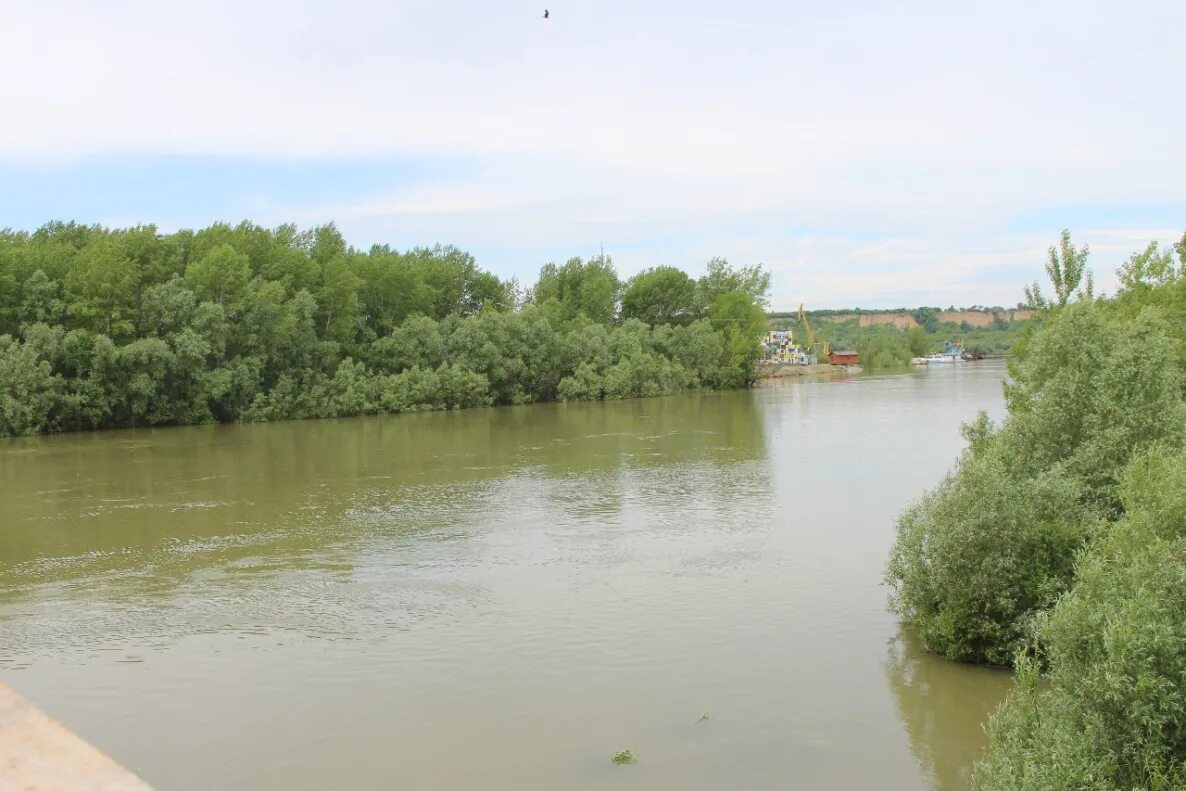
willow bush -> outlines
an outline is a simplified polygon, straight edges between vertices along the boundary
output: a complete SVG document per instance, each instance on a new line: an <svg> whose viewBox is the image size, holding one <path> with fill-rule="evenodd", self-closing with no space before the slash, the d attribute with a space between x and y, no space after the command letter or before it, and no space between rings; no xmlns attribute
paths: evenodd
<svg viewBox="0 0 1186 791"><path fill-rule="evenodd" d="M1019 685L992 720L990 754L975 770L976 786L984 791L1103 789L1180 789L1186 787L1186 496L1186 455L1157 450L1131 464L1121 492L1126 514L1081 558L1074 585L1049 613L1038 617L1035 632L1038 654L1019 665ZM1049 668L1045 681L1039 679L1040 666Z"/></svg>
<svg viewBox="0 0 1186 791"><path fill-rule="evenodd" d="M537 284L526 290L480 269L469 254L448 245L399 251L382 244L363 251L350 247L331 224L303 232L290 225L268 230L248 223L161 234L152 225L119 230L54 222L32 233L0 231L0 436L112 427L328 417L569 399L627 398L696 389L742 387L755 378L769 277L759 265L737 268L714 258L699 281L671 268L645 271L623 284L607 257L544 265Z"/></svg>
<svg viewBox="0 0 1186 791"><path fill-rule="evenodd" d="M1160 441L1181 442L1186 417L1175 345L1165 322L1153 308L1126 318L1100 302L1070 304L1050 317L1030 341L1007 389L1008 417L999 428L983 419L966 430L971 446L944 481L901 516L886 575L896 611L919 630L929 648L956 660L1008 665L1025 636L1029 618L1051 606L1073 581L1075 556L1095 532L1095 525L1121 512L1117 481L1132 455Z"/></svg>

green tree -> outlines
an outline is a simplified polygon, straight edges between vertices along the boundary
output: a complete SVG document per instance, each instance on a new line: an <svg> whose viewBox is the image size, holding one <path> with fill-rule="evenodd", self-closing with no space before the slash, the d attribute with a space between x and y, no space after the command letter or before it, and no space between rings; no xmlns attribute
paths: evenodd
<svg viewBox="0 0 1186 791"><path fill-rule="evenodd" d="M110 237L97 237L80 250L76 261L66 278L69 315L76 317L83 326L115 338L128 337L134 330L133 320L139 300L139 272L120 244Z"/></svg>
<svg viewBox="0 0 1186 791"><path fill-rule="evenodd" d="M1072 582L1075 553L1099 519L1115 518L1120 510L1117 481L1133 455L1162 442L1181 444L1186 423L1186 407L1181 398L1181 379L1174 348L1163 321L1150 308L1134 318L1114 317L1104 305L1083 301L1055 313L1033 337L1005 392L1009 416L998 430L983 421L969 428L970 449L940 486L901 516L886 578L894 590L895 611L918 628L930 648L954 659L1001 664L1010 662L1024 637L1029 618L1052 605Z"/></svg>
<svg viewBox="0 0 1186 791"><path fill-rule="evenodd" d="M316 296L320 308L323 325L321 332L323 336L345 346L352 345L357 329L359 278L352 272L344 256L338 254L325 263L322 274L322 282Z"/></svg>
<svg viewBox="0 0 1186 791"><path fill-rule="evenodd" d="M229 244L220 244L200 259L192 262L185 268L185 279L188 286L200 300L209 301L232 310L237 309L247 289L251 276L249 261L247 256L238 252Z"/></svg>
<svg viewBox="0 0 1186 791"><path fill-rule="evenodd" d="M1175 263L1171 250L1161 250L1157 241L1152 241L1143 252L1133 254L1117 272L1122 291L1145 290L1168 284L1182 276L1183 273ZM1182 251L1178 250L1181 258Z"/></svg>
<svg viewBox="0 0 1186 791"><path fill-rule="evenodd" d="M719 294L708 307L708 317L713 327L725 337L727 350L727 372L723 378L723 384L728 387L740 387L748 384L756 378L757 364L761 351L761 338L766 326L766 316L760 305L755 302L751 294L744 291L732 291Z"/></svg>
<svg viewBox="0 0 1186 791"><path fill-rule="evenodd" d="M983 791L1069 791L1086 788L1129 789L1177 789L1186 787L1186 607L1186 498L1186 456L1161 449L1133 461L1124 484L1125 515L1080 561L1074 586L1047 615L1040 616L1035 629L1039 658L1020 662L1018 686L991 721L989 755L976 767L975 786ZM1046 683L1039 683L1039 668L1048 668Z"/></svg>
<svg viewBox="0 0 1186 791"><path fill-rule="evenodd" d="M931 307L922 307L913 312L914 318L926 333L933 334L939 331L940 325L939 317L940 309Z"/></svg>
<svg viewBox="0 0 1186 791"><path fill-rule="evenodd" d="M655 325L667 324L678 325L687 324L699 317L700 309L698 305L696 283L692 278L682 271L673 267L658 267L646 270L631 278L623 292L621 314L623 319L637 318L648 324Z"/></svg>
<svg viewBox="0 0 1186 791"><path fill-rule="evenodd" d="M584 261L579 258L571 258L562 268L552 264L545 265L533 290L533 301L538 305L554 299L560 306L562 318L570 320L580 314L600 324L611 324L617 316L617 305L621 284L610 257L600 256Z"/></svg>
<svg viewBox="0 0 1186 791"><path fill-rule="evenodd" d="M925 329L921 326L913 326L907 332L907 341L910 353L914 357L923 357L930 353L931 348L931 343L928 337Z"/></svg>
<svg viewBox="0 0 1186 791"><path fill-rule="evenodd" d="M59 325L64 317L65 306L60 297L60 284L51 280L43 270L38 269L23 283L21 303L18 316L22 326L38 323Z"/></svg>
<svg viewBox="0 0 1186 791"><path fill-rule="evenodd" d="M706 274L698 282L701 304L710 305L720 296L730 292L740 292L748 296L753 303L763 308L767 303L770 289L770 276L760 264L735 268L730 265L726 259L717 257L708 262Z"/></svg>
<svg viewBox="0 0 1186 791"><path fill-rule="evenodd" d="M758 266L735 270L716 260L700 284L675 269L659 268L636 278L623 325L616 325L621 285L608 258L545 267L529 305L518 287L480 269L469 254L448 245L401 252L376 244L366 254L350 247L333 224L303 231L289 224L270 229L246 222L163 234L153 225L116 229L53 222L32 233L0 231L0 335L5 335L0 434L232 420L265 420L579 398L643 396L692 388L740 386L752 379L767 279ZM692 320L707 309L712 319ZM633 311L654 325L632 320Z"/></svg>
<svg viewBox="0 0 1186 791"><path fill-rule="evenodd" d="M11 336L3 335L0 339L0 436L9 435L34 434L54 429L52 418L63 384L61 378L54 375L50 361L44 359L28 344L19 344Z"/></svg>
<svg viewBox="0 0 1186 791"><path fill-rule="evenodd" d="M1046 265L1046 271L1054 291L1053 302L1048 302L1041 292L1040 286L1036 281L1025 289L1027 302L1036 308L1066 305L1072 296L1077 294L1080 299L1092 299L1094 290L1092 273L1086 266L1089 250L1087 245L1077 248L1072 243L1070 231L1063 229L1058 246L1051 246L1048 251L1049 260Z"/></svg>

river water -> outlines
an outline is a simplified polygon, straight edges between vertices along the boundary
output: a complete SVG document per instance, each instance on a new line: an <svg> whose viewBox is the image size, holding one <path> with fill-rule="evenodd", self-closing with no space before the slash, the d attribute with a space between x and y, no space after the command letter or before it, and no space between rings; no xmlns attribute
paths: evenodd
<svg viewBox="0 0 1186 791"><path fill-rule="evenodd" d="M1002 415L1001 366L978 364L818 381L784 381L757 390L608 403L560 404L358 419L126 431L0 441L0 677L160 789L482 788L486 789L961 788L984 740L980 724L1011 683L1004 673L949 664L923 652L888 612L881 574L898 512L940 478L963 446L958 427L982 409ZM630 748L638 763L618 767L610 756Z"/></svg>

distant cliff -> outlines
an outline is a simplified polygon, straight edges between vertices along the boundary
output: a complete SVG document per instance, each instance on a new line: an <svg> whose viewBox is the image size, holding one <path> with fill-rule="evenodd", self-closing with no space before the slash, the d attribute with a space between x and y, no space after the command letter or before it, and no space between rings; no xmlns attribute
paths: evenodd
<svg viewBox="0 0 1186 791"><path fill-rule="evenodd" d="M1026 320L1033 316L1033 310L1013 310L995 311L939 311L938 321L959 324L967 323L971 327L985 327L993 325L998 316L1006 322ZM912 313L907 312L885 313L855 313L851 313L812 317L820 321L842 322L858 318L860 327L881 326L894 326L901 329L908 329L919 324Z"/></svg>

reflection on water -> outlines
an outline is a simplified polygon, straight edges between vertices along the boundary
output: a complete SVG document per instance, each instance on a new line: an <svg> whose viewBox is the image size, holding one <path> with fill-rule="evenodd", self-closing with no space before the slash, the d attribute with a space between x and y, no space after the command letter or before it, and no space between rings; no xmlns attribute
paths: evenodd
<svg viewBox="0 0 1186 791"><path fill-rule="evenodd" d="M597 404L546 405L348 420L118 432L16 440L0 446L0 675L161 788L321 788L334 786L440 788L710 788L957 787L980 734L949 723L973 723L1001 690L1000 678L937 665L906 642L891 651L887 682L884 642L897 631L878 583L896 512L939 476L961 446L957 425L981 408L1000 410L999 369L968 367L961 370L778 385L764 390ZM640 757L635 767L614 767L607 757L627 747Z"/></svg>
<svg viewBox="0 0 1186 791"><path fill-rule="evenodd" d="M902 723L909 737L912 749L937 791L956 791L970 787L972 764L981 757L988 740L983 728L988 717L997 707L1012 684L1011 674L1007 670L958 665L926 651L915 634L907 628L888 644L886 674L897 701Z"/></svg>
<svg viewBox="0 0 1186 791"><path fill-rule="evenodd" d="M266 552L273 561L356 539L376 528L429 534L458 525L506 497L539 496L572 516L608 517L619 507L625 472L661 468L685 479L696 470L761 458L763 425L751 399L733 393L673 399L573 405L548 405L364 419L113 432L15 440L0 446L0 485L6 529L0 531L0 588L8 594L30 585L81 575L101 575L110 583L142 584L147 592L178 581L206 566L219 566ZM708 486L694 486L698 497L730 496L731 477L700 474Z"/></svg>

